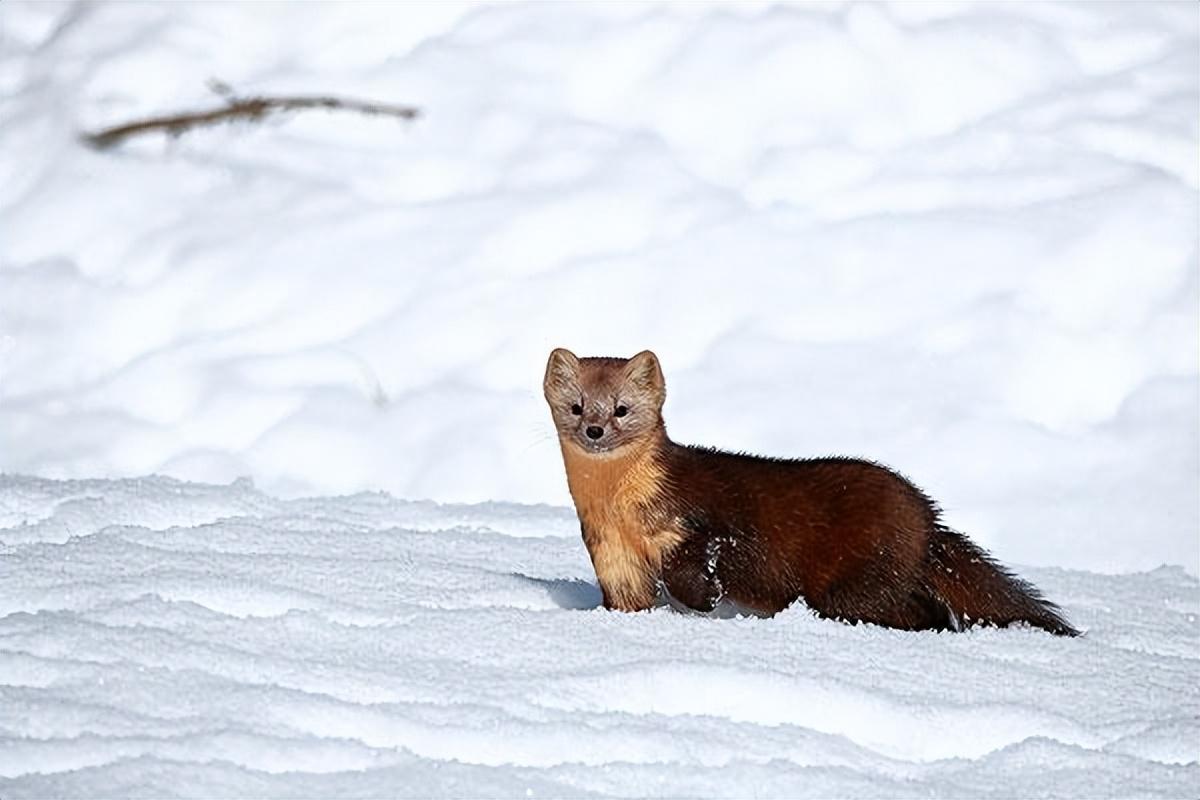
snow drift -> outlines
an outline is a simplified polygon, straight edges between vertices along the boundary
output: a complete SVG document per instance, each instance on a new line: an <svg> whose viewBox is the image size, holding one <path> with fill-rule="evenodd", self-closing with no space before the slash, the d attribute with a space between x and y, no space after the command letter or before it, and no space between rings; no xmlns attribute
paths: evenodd
<svg viewBox="0 0 1200 800"><path fill-rule="evenodd" d="M636 615L605 612L572 514L557 508L503 504L461 506L406 502L379 493L279 501L242 482L223 487L165 480L63 481L0 479L0 536L5 590L0 596L0 794L7 798L58 796L719 796L1184 797L1200 782L1196 732L1200 709L1200 585L1177 567L1121 577L1041 568L1026 571L1088 633L1067 640L1032 629L977 630L962 634L901 632L816 619L799 605L772 619L687 617L664 607Z"/></svg>
<svg viewBox="0 0 1200 800"><path fill-rule="evenodd" d="M0 9L0 215L0 468L61 478L158 473L224 483L244 474L282 495L383 489L402 497L455 501L568 502L538 383L550 347L617 356L655 348L668 374L667 422L678 440L788 456L842 454L872 457L903 470L949 507L952 522L1015 561L1113 571L1198 564L1197 217L1198 13L1195 4L518 5L306 4L302 7L107 3L5 4ZM211 77L246 93L339 93L421 106L416 123L323 114L133 141L114 153L87 150L77 133L143 115L212 104Z"/></svg>

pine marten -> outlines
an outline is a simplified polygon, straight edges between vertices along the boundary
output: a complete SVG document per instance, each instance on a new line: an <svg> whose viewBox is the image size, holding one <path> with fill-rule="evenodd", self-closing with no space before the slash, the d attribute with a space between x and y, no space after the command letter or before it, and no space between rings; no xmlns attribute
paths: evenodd
<svg viewBox="0 0 1200 800"><path fill-rule="evenodd" d="M906 478L874 462L842 457L791 460L751 456L677 444L667 437L662 414L666 388L659 360L648 350L629 358L578 358L566 349L554 349L547 364L543 387L558 433L569 486L606 608L632 612L652 607L664 589L668 600L700 612L711 612L724 600L751 612L773 615L801 598L818 616L908 630L959 630L975 624L1002 626L1022 622L1064 636L1078 633L1037 589L1004 569L961 534L942 525L936 504Z"/></svg>

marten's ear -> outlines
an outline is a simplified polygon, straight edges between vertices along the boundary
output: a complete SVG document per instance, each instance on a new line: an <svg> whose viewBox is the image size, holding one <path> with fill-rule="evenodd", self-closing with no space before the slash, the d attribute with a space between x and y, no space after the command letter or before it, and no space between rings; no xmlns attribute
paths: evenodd
<svg viewBox="0 0 1200 800"><path fill-rule="evenodd" d="M657 406L661 407L665 399L665 382L658 359L652 351L647 350L639 353L628 360L625 369L625 375L627 383L640 393L649 396Z"/></svg>
<svg viewBox="0 0 1200 800"><path fill-rule="evenodd" d="M543 384L545 397L549 400L568 390L574 391L573 387L577 385L580 365L577 357L567 349L557 348L552 351L548 360Z"/></svg>

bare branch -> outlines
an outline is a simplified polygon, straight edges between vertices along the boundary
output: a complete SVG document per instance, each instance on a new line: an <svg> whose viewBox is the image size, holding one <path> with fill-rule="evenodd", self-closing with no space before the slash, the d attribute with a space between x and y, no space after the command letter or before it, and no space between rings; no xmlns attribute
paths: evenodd
<svg viewBox="0 0 1200 800"><path fill-rule="evenodd" d="M267 96L236 98L225 94L226 86L220 83L220 91L227 100L225 105L211 110L188 112L143 119L81 135L85 142L98 149L107 149L115 146L130 137L153 131L162 131L177 136L194 128L238 120L258 121L269 114L311 109L342 110L371 115L388 116L408 120L416 118L420 113L418 108L328 96Z"/></svg>

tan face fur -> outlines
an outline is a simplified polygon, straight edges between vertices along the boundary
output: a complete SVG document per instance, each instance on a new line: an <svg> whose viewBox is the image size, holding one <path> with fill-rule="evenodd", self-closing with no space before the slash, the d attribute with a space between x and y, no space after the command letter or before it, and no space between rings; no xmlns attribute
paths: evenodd
<svg viewBox="0 0 1200 800"><path fill-rule="evenodd" d="M550 354L544 381L544 391L561 443L576 447L586 453L600 456L622 452L631 444L645 442L647 435L656 433L662 426L661 410L665 399L665 385L657 357L651 351L644 351L627 360L618 358L579 358L566 349L558 348Z"/></svg>

